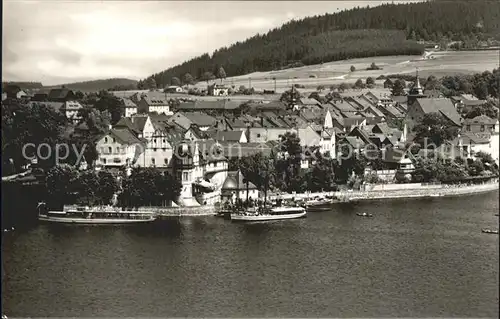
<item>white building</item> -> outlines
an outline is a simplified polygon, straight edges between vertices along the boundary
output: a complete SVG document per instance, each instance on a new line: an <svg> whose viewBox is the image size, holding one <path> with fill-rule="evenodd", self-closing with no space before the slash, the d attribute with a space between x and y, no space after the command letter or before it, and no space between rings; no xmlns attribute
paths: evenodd
<svg viewBox="0 0 500 319"><path fill-rule="evenodd" d="M225 181L222 187L221 194L221 201L223 202L227 201L235 203L238 198L244 201L247 199L247 184L242 173L239 169L238 171L234 172L229 172ZM259 192L256 186L252 182L248 182L248 198L250 199L257 200L259 197Z"/></svg>
<svg viewBox="0 0 500 319"><path fill-rule="evenodd" d="M98 153L97 166L102 167L109 168L116 167L114 168L124 167L135 163L144 150L144 142L138 138L127 128L116 128L110 130L99 139L96 144L96 148Z"/></svg>
<svg viewBox="0 0 500 319"><path fill-rule="evenodd" d="M124 111L125 117L130 117L133 115L138 113L137 105L130 99L128 98L120 98Z"/></svg>
<svg viewBox="0 0 500 319"><path fill-rule="evenodd" d="M229 88L225 87L224 85L214 84L209 86L208 87L208 94L214 96L228 96L229 92Z"/></svg>

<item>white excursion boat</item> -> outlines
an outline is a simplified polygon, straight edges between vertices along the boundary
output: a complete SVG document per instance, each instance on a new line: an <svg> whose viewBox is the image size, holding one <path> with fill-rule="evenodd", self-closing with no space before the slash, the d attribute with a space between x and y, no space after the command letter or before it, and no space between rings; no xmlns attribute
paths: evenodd
<svg viewBox="0 0 500 319"><path fill-rule="evenodd" d="M139 211L123 211L109 206L100 208L77 207L73 209L67 209L63 211L51 211L44 209L45 205L42 203L38 205L38 218L40 221L57 223L80 224L132 224L153 222L156 218L155 212Z"/></svg>
<svg viewBox="0 0 500 319"><path fill-rule="evenodd" d="M261 209L249 209L242 213L231 213L231 221L244 221L248 222L255 221L267 221L287 219L295 219L305 217L307 213L306 209L302 207L293 207L284 206L280 207L275 207L269 208L264 211Z"/></svg>

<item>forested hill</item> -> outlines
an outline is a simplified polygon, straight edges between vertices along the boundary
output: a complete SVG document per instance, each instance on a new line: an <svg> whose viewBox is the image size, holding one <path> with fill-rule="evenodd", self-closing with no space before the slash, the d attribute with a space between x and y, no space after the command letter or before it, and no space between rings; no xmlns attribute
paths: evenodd
<svg viewBox="0 0 500 319"><path fill-rule="evenodd" d="M55 88L65 87L72 90L86 92L97 92L103 90L127 90L136 89L138 81L124 78L110 78L112 79L93 80L89 81L69 83L57 85L47 86L42 85L42 83L38 82L2 82L2 89L9 85L14 85L18 86L22 89L33 90L43 90Z"/></svg>
<svg viewBox="0 0 500 319"><path fill-rule="evenodd" d="M94 92L102 90L128 90L137 88L138 81L124 78L110 78L112 79L95 80L80 82L71 83L53 86L44 86L44 88L58 88L63 86L69 89L86 92Z"/></svg>
<svg viewBox="0 0 500 319"><path fill-rule="evenodd" d="M234 76L259 71L267 71L302 64L312 64L350 58L384 55L411 54L420 54L424 48L416 44L416 40L454 41L474 36L481 39L493 36L500 37L500 0L437 0L427 2L406 4L387 4L371 8L355 8L337 13L311 17L296 21L291 21L262 35L257 35L246 40L217 50L211 55L205 54L149 77L154 79L159 86L169 85L175 76L183 81L186 73L199 80L203 80L213 74L222 66L227 76ZM152 82L140 81L139 87Z"/></svg>

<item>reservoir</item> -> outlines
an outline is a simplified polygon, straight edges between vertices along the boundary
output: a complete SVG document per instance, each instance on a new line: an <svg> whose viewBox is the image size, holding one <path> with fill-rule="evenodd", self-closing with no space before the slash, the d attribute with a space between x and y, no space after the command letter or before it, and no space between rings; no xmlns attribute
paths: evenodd
<svg viewBox="0 0 500 319"><path fill-rule="evenodd" d="M85 226L36 224L16 227L15 231L2 233L2 312L10 317L121 317L434 317L498 317L499 253L498 235L481 233L482 228L498 229L499 191L479 195L445 198L375 201L336 205L324 211L310 212L305 219L248 224L238 224L210 216L163 220L149 225L111 226ZM355 214L365 212L373 214L373 218L363 218Z"/></svg>

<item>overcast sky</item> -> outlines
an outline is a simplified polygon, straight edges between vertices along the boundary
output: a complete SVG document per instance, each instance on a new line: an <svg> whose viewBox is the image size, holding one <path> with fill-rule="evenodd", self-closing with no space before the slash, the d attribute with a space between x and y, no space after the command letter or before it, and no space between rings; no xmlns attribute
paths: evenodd
<svg viewBox="0 0 500 319"><path fill-rule="evenodd" d="M237 2L233 1L153 2L125 1L43 0L39 1L3 0L2 80L21 81L39 81L46 85L94 79L121 77L140 79L175 65L193 57L245 39L257 33L263 33L291 19L323 14L358 6L373 6L392 1L283 1L276 2L260 1Z"/></svg>

